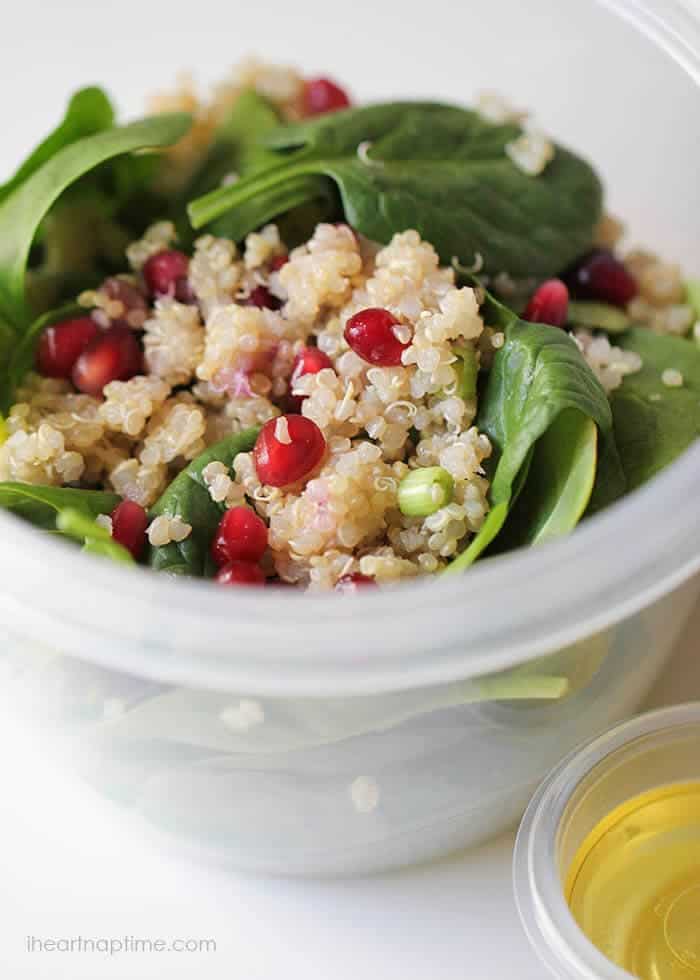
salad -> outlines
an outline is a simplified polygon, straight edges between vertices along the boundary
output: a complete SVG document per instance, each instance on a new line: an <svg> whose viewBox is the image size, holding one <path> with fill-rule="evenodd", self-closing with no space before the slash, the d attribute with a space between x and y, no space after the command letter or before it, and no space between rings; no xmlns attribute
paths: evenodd
<svg viewBox="0 0 700 980"><path fill-rule="evenodd" d="M604 211L602 183L590 163L554 142L498 96L484 93L472 109L423 101L356 106L336 82L253 61L245 64L203 101L186 80L174 94L157 99L148 118L120 126L107 94L94 86L75 93L63 119L0 189L0 506L43 530L75 541L92 554L177 575L210 578L225 586L288 585L353 592L410 577L461 572L482 557L569 534L581 520L637 488L691 445L700 426L700 285L650 252L621 250L622 225Z"/></svg>

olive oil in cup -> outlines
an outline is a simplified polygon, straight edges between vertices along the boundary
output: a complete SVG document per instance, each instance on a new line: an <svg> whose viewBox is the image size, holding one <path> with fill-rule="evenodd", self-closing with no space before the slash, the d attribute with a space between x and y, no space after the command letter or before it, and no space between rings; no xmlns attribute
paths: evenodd
<svg viewBox="0 0 700 980"><path fill-rule="evenodd" d="M680 980L700 976L700 781L668 785L643 793L618 807L600 822L584 841L571 867L565 889L566 898L574 918L591 942L612 961L642 980Z"/></svg>
<svg viewBox="0 0 700 980"><path fill-rule="evenodd" d="M700 702L647 713L602 735L564 760L537 790L521 824L514 856L514 883L519 914L534 949L556 978L569 980L700 980Z"/></svg>

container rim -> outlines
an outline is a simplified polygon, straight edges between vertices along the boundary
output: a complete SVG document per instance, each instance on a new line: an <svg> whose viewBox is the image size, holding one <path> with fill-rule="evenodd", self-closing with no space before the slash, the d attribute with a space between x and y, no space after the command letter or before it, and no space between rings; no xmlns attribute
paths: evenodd
<svg viewBox="0 0 700 980"><path fill-rule="evenodd" d="M40 540L33 529L11 515L0 513L0 533L7 558L0 569L0 620L20 622L27 635L39 639L60 627L64 645L89 660L158 679L209 686L242 686L260 693L367 693L443 683L501 669L574 642L636 612L689 578L700 566L700 526L696 502L700 455L700 442L654 480L587 522L569 537L535 549L522 550L477 564L467 575L441 577L352 596L279 594L215 590L207 583L155 575L144 569L125 568L88 557L55 540ZM594 0L649 37L700 86L700 21L677 0ZM584 569L596 555L596 575ZM224 640L235 630L235 649ZM400 623L402 629L386 629L389 624Z"/></svg>
<svg viewBox="0 0 700 980"><path fill-rule="evenodd" d="M679 729L686 725L700 723L700 702L691 702L645 713L598 736L573 751L549 773L532 798L518 830L513 859L513 882L517 909L525 932L534 950L553 975L561 980L635 980L630 974L610 961L589 941L572 916L565 899L559 870L556 865L556 842L562 818L570 801L584 779L597 767L619 750L637 739Z"/></svg>

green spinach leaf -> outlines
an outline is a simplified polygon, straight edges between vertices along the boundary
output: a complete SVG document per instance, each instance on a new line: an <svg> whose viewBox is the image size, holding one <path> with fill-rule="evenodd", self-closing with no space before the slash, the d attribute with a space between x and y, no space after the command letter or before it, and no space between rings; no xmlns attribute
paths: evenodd
<svg viewBox="0 0 700 980"><path fill-rule="evenodd" d="M172 574L208 577L213 573L213 565L210 553L211 542L224 510L223 506L213 501L205 484L202 472L211 462L221 462L229 468L239 452L249 452L253 448L259 429L249 429L229 437L212 447L198 457L176 477L153 508L151 518L165 515L172 517L178 516L193 527L192 533L185 541L164 546L150 548L149 563L155 570L168 572Z"/></svg>
<svg viewBox="0 0 700 980"><path fill-rule="evenodd" d="M114 110L106 93L98 87L87 87L76 92L69 101L63 120L36 148L20 166L11 179L0 187L0 202L4 199L60 150L78 140L110 128L114 122Z"/></svg>
<svg viewBox="0 0 700 980"><path fill-rule="evenodd" d="M0 507L9 511L42 529L56 532L58 515L66 509L76 512L93 521L98 515L109 515L120 502L122 498L115 494L107 492L6 482L0 484Z"/></svg>
<svg viewBox="0 0 700 980"><path fill-rule="evenodd" d="M255 91L250 89L241 93L229 115L218 131L208 154L183 193L180 211L185 212L188 201L219 188L226 175L236 174L238 178L276 165L279 161L276 153L264 144L265 139L279 128L280 118L272 105ZM242 212L226 212L210 223L208 229L212 234L239 240L238 229L252 220L251 229L281 215L280 228L283 239L291 247L310 236L316 223L338 217L337 197L330 182L325 177L305 176L288 182L266 198L264 207L258 202L250 202L251 218L246 217ZM192 235L188 222L185 228L181 227L180 238Z"/></svg>
<svg viewBox="0 0 700 980"><path fill-rule="evenodd" d="M285 205L285 187L302 192L301 180L315 178L304 192L318 194L318 180L333 181L339 190L346 219L356 230L379 242L388 242L394 233L413 227L435 245L444 263L457 256L467 262L480 252L486 272L545 278L559 270L589 246L601 211L602 185L589 165L559 146L554 159L540 176L530 177L509 159L505 146L522 133L517 125L494 125L469 110L446 105L416 102L380 104L336 113L280 128L267 140L279 162L190 203L189 214L196 229L230 212L231 235L239 240Z"/></svg>
<svg viewBox="0 0 700 980"><path fill-rule="evenodd" d="M643 365L640 372L626 376L622 385L610 395L616 440L629 490L640 486L678 458L700 435L700 350L692 340L659 335L645 328L633 328L614 342L625 350L641 355ZM662 380L663 371L670 368L681 371L684 384L680 387L667 387Z"/></svg>
<svg viewBox="0 0 700 980"><path fill-rule="evenodd" d="M240 94L229 114L217 130L207 154L188 182L182 196L183 203L220 187L225 178L231 175L242 175L276 161L274 153L263 145L263 139L280 126L280 118L272 105L253 89L247 89Z"/></svg>
<svg viewBox="0 0 700 980"><path fill-rule="evenodd" d="M541 324L527 323L487 294L482 308L488 324L499 326L505 333L504 347L497 351L483 389L476 423L489 437L495 450L490 469L491 480L490 497L492 509L484 525L465 551L448 566L447 572L460 571L474 562L502 531L518 493L527 501L528 487L538 462L550 469L538 473L530 498L531 526L521 529L520 535L528 541L571 530L583 513L595 480L596 457L587 420L592 420L600 431L605 452L610 461L611 493L623 493L625 479L617 458L612 431L612 416L607 397L573 341L562 330ZM554 429L538 456L538 443L554 425ZM526 478L521 474L531 460ZM547 492L553 483L556 491ZM569 448L562 452L566 440Z"/></svg>
<svg viewBox="0 0 700 980"><path fill-rule="evenodd" d="M520 547L529 546L567 535L577 526L587 508L594 486L597 464L598 429L593 419L574 409L564 409L535 444L531 466L521 492L510 513L498 541L498 552L502 553Z"/></svg>
<svg viewBox="0 0 700 980"><path fill-rule="evenodd" d="M0 316L19 330L25 329L30 319L25 294L25 273L30 250L41 221L58 198L71 184L106 161L116 156L148 148L164 147L173 143L185 133L190 123L190 118L182 113L152 117L124 126L101 131L63 147L36 169L0 203Z"/></svg>

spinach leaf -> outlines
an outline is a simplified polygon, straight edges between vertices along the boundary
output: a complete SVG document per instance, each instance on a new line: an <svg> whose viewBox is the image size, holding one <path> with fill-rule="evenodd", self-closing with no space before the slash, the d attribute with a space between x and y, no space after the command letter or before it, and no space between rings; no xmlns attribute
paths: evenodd
<svg viewBox="0 0 700 980"><path fill-rule="evenodd" d="M616 339L615 343L625 350L639 353L644 364L639 372L626 376L621 387L611 393L610 399L614 423L615 437L630 491L640 486L678 458L700 435L700 351L693 341L675 337L659 335L645 328L635 328ZM667 387L662 381L662 372L670 368L678 370L683 376L683 386Z"/></svg>
<svg viewBox="0 0 700 980"><path fill-rule="evenodd" d="M14 328L0 317L0 379L4 373L5 367L9 361L15 346L17 337Z"/></svg>
<svg viewBox="0 0 700 980"><path fill-rule="evenodd" d="M596 469L596 456L587 419L592 420L600 431L611 477L610 491L619 495L624 489L624 477L617 457L612 432L612 416L607 397L573 341L561 329L523 321L487 294L482 308L487 323L504 329L505 343L496 353L483 389L476 424L490 439L495 451L491 462L490 515L467 549L448 566L447 572L461 571L474 562L502 531L520 489L523 500L528 501L528 484L535 479L530 495L528 524L518 534L525 540L537 540L573 529L584 510L593 487ZM544 447L537 447L540 440L548 434ZM531 460L526 478L521 474ZM533 473L538 466L542 468L533 479Z"/></svg>
<svg viewBox="0 0 700 980"><path fill-rule="evenodd" d="M76 512L93 521L97 516L111 513L121 500L118 495L107 492L6 482L0 484L0 507L9 511L42 529L52 531L57 530L57 517L63 510L70 510Z"/></svg>
<svg viewBox="0 0 700 980"><path fill-rule="evenodd" d="M155 157L129 156L108 161L78 180L63 192L42 221L33 240L26 281L28 307L35 316L75 295L85 286L122 267L125 247L142 229L149 216L143 205L144 192L152 179ZM64 147L81 139L110 128L114 122L114 112L108 97L101 89L92 87L78 91L71 99L62 122L34 151L11 179L0 190L0 203ZM133 211L138 212L138 221L131 220Z"/></svg>
<svg viewBox="0 0 700 980"><path fill-rule="evenodd" d="M98 132L61 148L12 191L0 205L0 316L19 330L25 328L29 319L25 291L25 273L31 245L41 221L61 194L79 178L113 157L138 150L167 146L179 139L187 130L191 119L182 113L149 118L124 126Z"/></svg>
<svg viewBox="0 0 700 980"><path fill-rule="evenodd" d="M346 219L356 230L379 242L388 242L394 233L413 227L435 245L444 263L457 256L468 262L478 252L483 256L485 272L545 278L555 273L589 246L601 211L602 190L597 176L588 164L561 147L542 175L531 178L509 159L505 146L522 133L518 125L494 125L470 110L441 104L416 102L380 104L344 111L281 127L266 142L276 153L278 162L191 202L188 213L196 229L230 212L231 235L238 241L284 205L284 190L293 186L301 194L300 178L333 181L339 190ZM317 186L305 188L306 194L318 193Z"/></svg>
<svg viewBox="0 0 700 980"><path fill-rule="evenodd" d="M218 130L210 150L183 193L180 208L184 213L188 201L219 188L226 176L233 173L240 177L278 164L277 154L265 145L264 140L279 128L280 118L272 105L255 91L250 89L241 93L227 118ZM325 177L305 176L291 181L267 196L264 208L256 201L250 202L251 217L247 219L242 212L227 212L209 224L208 230L214 235L240 240L239 227L252 221L251 230L278 216L286 216L280 223L281 235L290 247L311 236L315 224L337 216L339 209L336 195L330 182ZM181 240L192 234L188 223L183 229L181 218L178 222Z"/></svg>
<svg viewBox="0 0 700 980"><path fill-rule="evenodd" d="M253 448L259 429L251 428L229 437L210 448L196 459L176 477L153 508L151 518L165 515L172 517L178 516L193 527L191 535L183 542L169 544L163 547L151 547L148 561L152 568L172 574L208 577L214 572L210 551L211 542L224 510L224 506L213 501L205 484L202 472L211 462L221 462L230 468L238 452L249 452Z"/></svg>
<svg viewBox="0 0 700 980"><path fill-rule="evenodd" d="M37 343L45 328L55 323L74 317L86 315L85 309L77 304L71 303L38 317L20 339L12 332L13 344L7 355L5 369L0 368L0 411L6 412L14 403L16 391L26 375L33 368ZM4 360L0 350L0 366Z"/></svg>
<svg viewBox="0 0 700 980"><path fill-rule="evenodd" d="M574 409L564 409L535 444L530 470L521 492L510 513L498 541L498 553L544 542L570 533L580 521L590 500L596 475L598 432L596 424L591 418Z"/></svg>
<svg viewBox="0 0 700 980"><path fill-rule="evenodd" d="M36 148L20 166L12 178L0 187L0 201L4 200L13 191L59 151L64 147L78 140L111 127L114 122L114 110L106 93L98 87L87 87L76 92L70 100L62 121Z"/></svg>
<svg viewBox="0 0 700 980"><path fill-rule="evenodd" d="M218 128L207 154L188 182L183 195L183 203L219 187L227 176L234 174L240 176L277 160L274 154L262 144L262 140L279 126L280 118L272 105L252 88L241 92L229 114Z"/></svg>

